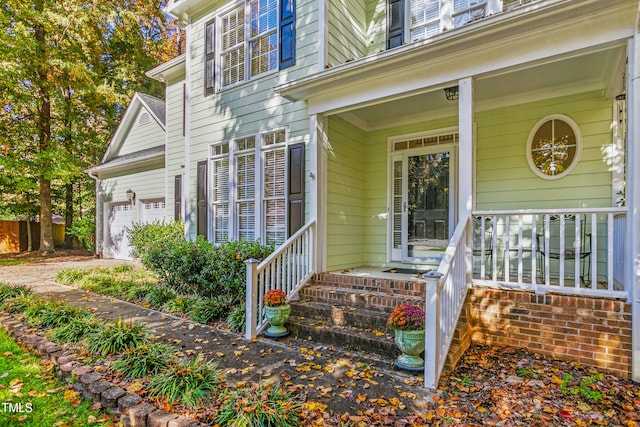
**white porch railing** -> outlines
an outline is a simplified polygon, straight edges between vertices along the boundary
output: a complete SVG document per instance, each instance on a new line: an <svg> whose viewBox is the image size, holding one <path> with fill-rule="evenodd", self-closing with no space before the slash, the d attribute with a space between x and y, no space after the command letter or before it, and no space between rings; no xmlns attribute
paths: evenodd
<svg viewBox="0 0 640 427"><path fill-rule="evenodd" d="M300 289L315 274L315 258L314 254L315 242L315 219L301 228L264 260L260 262L254 259L245 260L247 264L246 287L246 338L250 340L255 338L267 325L264 315L263 297L268 290L279 289L284 291L288 298L297 293Z"/></svg>
<svg viewBox="0 0 640 427"><path fill-rule="evenodd" d="M470 249L471 223L470 218L458 224L436 273L426 277L426 290L425 311L426 315L425 346L425 368L424 375L425 387L436 388L445 363L471 280L471 254Z"/></svg>
<svg viewBox="0 0 640 427"><path fill-rule="evenodd" d="M542 293L549 291L617 298L628 297L624 279L624 249L626 208L595 208L590 209L536 210L490 211L477 211L473 213L473 273L475 282L514 286Z"/></svg>

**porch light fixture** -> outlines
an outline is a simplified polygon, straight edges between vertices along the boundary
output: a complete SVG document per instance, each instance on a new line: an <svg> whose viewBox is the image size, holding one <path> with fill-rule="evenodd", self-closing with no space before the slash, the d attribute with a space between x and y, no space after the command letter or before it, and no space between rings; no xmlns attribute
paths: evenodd
<svg viewBox="0 0 640 427"><path fill-rule="evenodd" d="M126 191L126 193L127 199L130 203L135 204L136 195L137 194L130 189Z"/></svg>
<svg viewBox="0 0 640 427"><path fill-rule="evenodd" d="M459 87L457 86L452 86L454 87L449 87L444 89L445 95L447 100L452 101L457 101L459 98Z"/></svg>

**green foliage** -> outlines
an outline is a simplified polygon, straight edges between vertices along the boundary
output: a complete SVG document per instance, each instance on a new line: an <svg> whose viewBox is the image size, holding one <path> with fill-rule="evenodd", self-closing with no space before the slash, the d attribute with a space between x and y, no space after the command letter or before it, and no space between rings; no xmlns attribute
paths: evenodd
<svg viewBox="0 0 640 427"><path fill-rule="evenodd" d="M216 423L223 427L258 427L267 426L290 427L302 425L299 415L302 405L296 397L286 391L279 384L258 383L249 388L242 388L226 394L223 399L223 403L215 419Z"/></svg>
<svg viewBox="0 0 640 427"><path fill-rule="evenodd" d="M227 296L221 295L219 296L199 299L195 301L188 313L189 317L198 322L206 324L216 320L223 319L229 312L231 299Z"/></svg>
<svg viewBox="0 0 640 427"><path fill-rule="evenodd" d="M135 223L127 232L129 240L132 250L131 255L136 258L146 267L150 269L157 267L155 258L163 245L170 245L184 240L184 225L177 221L170 223L166 223L158 221L150 223Z"/></svg>
<svg viewBox="0 0 640 427"><path fill-rule="evenodd" d="M7 285L0 282L0 303L7 299L12 298L23 295L27 295L32 293L31 289L23 286L17 286Z"/></svg>
<svg viewBox="0 0 640 427"><path fill-rule="evenodd" d="M88 251L93 252L95 247L95 224L92 218L86 217L81 219L74 221L70 227L66 231L67 234L71 236L76 238Z"/></svg>
<svg viewBox="0 0 640 427"><path fill-rule="evenodd" d="M170 313L176 314L180 313L184 314L188 314L191 310L198 298L197 296L189 296L181 295L177 297L168 301L163 307L164 310Z"/></svg>
<svg viewBox="0 0 640 427"><path fill-rule="evenodd" d="M583 378L577 386L573 387L569 385L573 378L572 374L566 374L563 378L560 388L564 394L579 395L584 401L598 402L602 399L602 395L593 385L605 377L601 374L596 374L586 378Z"/></svg>
<svg viewBox="0 0 640 427"><path fill-rule="evenodd" d="M122 297L126 299L139 299L136 297L130 297L131 292L137 292L138 289L147 287L151 289L157 281L155 275L143 269L134 269L129 265L121 265L113 268L63 269L56 276L56 280L61 283L79 287L86 290L115 297ZM144 292L140 298L144 296Z"/></svg>
<svg viewBox="0 0 640 427"><path fill-rule="evenodd" d="M168 367L173 355L178 350L170 345L157 343L153 343L148 345L142 345L126 350L119 359L114 362L112 366L114 370L122 373L129 378L142 378L148 376L155 376Z"/></svg>
<svg viewBox="0 0 640 427"><path fill-rule="evenodd" d="M170 365L168 369L155 376L150 382L149 387L151 389L150 396L158 396L166 398L171 402L177 402L193 408L206 401L210 400L213 394L217 389L219 381L219 373L217 368L217 364L210 361L205 361L201 354L198 357L190 361L184 360L175 362Z"/></svg>
<svg viewBox="0 0 640 427"><path fill-rule="evenodd" d="M29 325L46 329L58 327L67 324L72 320L82 318L90 315L90 312L84 309L71 306L60 301L51 301L41 304L36 304L29 308L25 312L25 316Z"/></svg>
<svg viewBox="0 0 640 427"><path fill-rule="evenodd" d="M37 304L43 304L43 300L38 296L30 293L26 293L10 298L5 299L1 304L1 308L5 311L11 314L16 314L25 312L28 308L33 306Z"/></svg>
<svg viewBox="0 0 640 427"><path fill-rule="evenodd" d="M89 315L72 319L67 323L60 326L51 332L50 337L54 342L63 343L78 343L85 339L90 334L96 333L102 326L102 322L100 321L92 315Z"/></svg>
<svg viewBox="0 0 640 427"><path fill-rule="evenodd" d="M246 305L244 302L240 304L233 307L227 317L227 322L230 328L235 332L243 332L246 327Z"/></svg>
<svg viewBox="0 0 640 427"><path fill-rule="evenodd" d="M170 287L179 293L199 295L203 297L211 297L224 294L232 294L244 299L246 276L246 266L243 261L249 258L263 259L273 251L273 246L260 244L256 242L228 242L216 247L200 236L194 241L184 240L182 236L182 225L178 223L170 224L153 223L136 225L130 232L130 240L134 249L133 253L139 258L144 266L158 275Z"/></svg>
<svg viewBox="0 0 640 427"><path fill-rule="evenodd" d="M155 307L161 307L167 303L171 300L177 298L178 294L173 290L164 286L159 285L146 288L146 292L143 297L144 301Z"/></svg>
<svg viewBox="0 0 640 427"><path fill-rule="evenodd" d="M149 330L142 324L127 323L121 319L114 323L106 325L87 335L87 343L90 350L103 356L106 356L113 353L121 353L131 348L148 343L149 337Z"/></svg>

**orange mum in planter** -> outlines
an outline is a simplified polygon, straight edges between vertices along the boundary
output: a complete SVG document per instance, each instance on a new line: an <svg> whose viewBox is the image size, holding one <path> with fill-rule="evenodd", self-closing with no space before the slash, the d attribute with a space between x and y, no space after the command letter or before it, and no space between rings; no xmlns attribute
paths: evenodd
<svg viewBox="0 0 640 427"><path fill-rule="evenodd" d="M425 313L420 307L410 304L402 304L394 309L388 320L388 326L394 329L407 330L420 330L425 328Z"/></svg>
<svg viewBox="0 0 640 427"><path fill-rule="evenodd" d="M267 307L274 307L284 305L286 304L286 295L283 290L278 289L274 289L276 290L271 290L267 292L264 296L264 302Z"/></svg>

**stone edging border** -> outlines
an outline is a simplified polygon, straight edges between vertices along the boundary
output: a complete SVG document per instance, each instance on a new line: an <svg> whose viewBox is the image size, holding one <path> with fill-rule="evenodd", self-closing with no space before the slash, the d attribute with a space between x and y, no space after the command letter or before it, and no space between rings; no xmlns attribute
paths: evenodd
<svg viewBox="0 0 640 427"><path fill-rule="evenodd" d="M141 397L135 394L129 394L121 388L103 379L101 373L94 371L92 366L83 364L77 360L73 351L63 349L61 345L49 341L38 334L32 332L20 321L5 313L0 313L0 324L12 337L26 348L43 358L52 362L66 382L73 385L74 390L81 392L84 398L93 400L115 416L119 416L124 427L200 427L204 425L195 420L157 409L153 404L143 401Z"/></svg>

